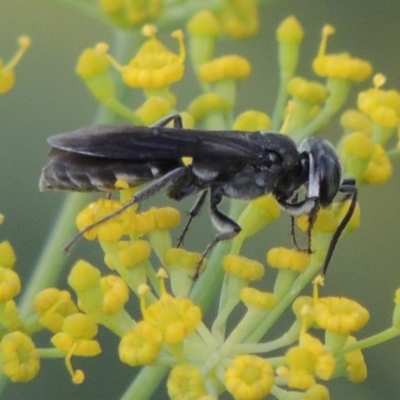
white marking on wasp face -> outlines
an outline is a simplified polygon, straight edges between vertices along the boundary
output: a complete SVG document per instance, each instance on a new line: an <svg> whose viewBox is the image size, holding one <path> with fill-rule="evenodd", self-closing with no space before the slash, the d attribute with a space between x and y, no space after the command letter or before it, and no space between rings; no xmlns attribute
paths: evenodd
<svg viewBox="0 0 400 400"><path fill-rule="evenodd" d="M306 214L310 214L311 212L315 207L317 203L318 199L317 197L312 197L314 198L307 198L302 204L300 203L293 204L293 205L289 203L283 203L285 204L280 203L281 207L285 210L291 215L295 217Z"/></svg>

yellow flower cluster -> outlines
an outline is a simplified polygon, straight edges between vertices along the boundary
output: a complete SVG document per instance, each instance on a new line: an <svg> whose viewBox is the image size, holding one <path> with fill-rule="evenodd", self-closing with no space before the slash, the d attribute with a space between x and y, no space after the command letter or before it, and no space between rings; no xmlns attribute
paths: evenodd
<svg viewBox="0 0 400 400"><path fill-rule="evenodd" d="M17 257L8 241L0 242L0 358L2 371L13 381L29 381L38 374L41 360L47 357L62 357L74 383L83 383L85 372L72 367L72 357L94 357L102 351L97 335L100 325L119 338L118 354L121 362L132 367L146 366L146 387L155 390L162 369L168 367L167 388L171 399L216 399L225 392L239 400L260 400L269 396L312 400L329 399L328 387L320 384L342 376L355 383L366 379L367 371L361 350L371 344L353 337L369 320L369 312L353 300L341 297L319 297L316 279L313 298L299 295L323 266L333 237L351 206L351 200L345 199L319 211L315 219L306 214L298 218L297 225L306 235L311 252L299 249L293 220L292 225L293 248L281 246L267 250L266 261L275 271L265 278L266 268L256 257L245 257L244 243L277 219L281 209L273 195L267 195L246 203L232 202L231 215L242 230L230 243L224 243L209 255L174 246L170 231L181 224L180 212L170 207L153 207L143 210L129 202L135 191L125 178L114 182L121 199L102 198L89 204L76 218L76 225L88 240L99 240L108 274L82 258L75 263L67 277L74 294L52 287L39 291L32 302L34 311L28 320L20 317L14 298L21 291L21 281L13 268ZM304 31L295 17L288 17L277 30L281 81L276 107L271 117L262 111L248 110L235 117L234 110L238 86L251 74L251 63L239 55L214 56L215 43L221 35L244 38L253 36L258 30L258 1L223 1L217 11L202 10L188 21L188 45L181 29L172 33L180 48L177 53L169 50L157 36L156 26L145 24L151 21L166 21L165 4L160 0L142 1L100 0L100 7L111 21L123 28L141 26L145 39L135 55L123 65L111 55L107 44L101 43L82 52L76 70L96 99L117 114L136 124L149 125L165 115L176 113L177 100L170 86L184 78L186 55L190 58L202 91L181 114L186 128L247 131L282 130L296 142L311 136L327 125L347 98L351 84L366 80L372 73L371 63L345 54L326 54L327 38L335 31L329 25L323 29L321 44L313 64L314 71L325 83L294 76ZM392 173L388 153L385 149L398 126L400 95L397 91L382 91L383 77L378 75L374 80L375 87L359 94L357 110L346 110L341 119L345 132L337 146L343 165L343 176L354 176L358 183L383 183ZM126 88L142 90L144 102L134 111L120 101L114 75L115 70ZM288 330L271 340L270 331L292 304L295 318ZM51 332L51 348L37 350L32 335L45 329ZM396 296L390 337L400 336L400 291ZM211 324L202 321L204 312L219 291L221 295ZM359 225L360 210L358 204L343 233L352 232ZM269 280L271 292L251 286L262 278ZM134 382L124 396L131 399L140 391Z"/></svg>

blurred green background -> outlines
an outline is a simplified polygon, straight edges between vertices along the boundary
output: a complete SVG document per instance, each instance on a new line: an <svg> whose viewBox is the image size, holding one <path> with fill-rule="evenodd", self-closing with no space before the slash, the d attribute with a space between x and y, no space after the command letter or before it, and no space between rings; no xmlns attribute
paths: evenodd
<svg viewBox="0 0 400 400"><path fill-rule="evenodd" d="M18 255L17 268L26 283L63 199L63 194L38 193L37 181L48 150L46 138L52 134L91 124L97 109L96 103L74 71L77 59L83 49L101 41L111 42L112 34L108 28L50 0L0 0L0 57L7 61L15 51L17 39L23 33L32 37L32 46L17 69L17 84L13 91L0 98L0 211L7 217L0 229L0 240L10 239ZM277 90L277 67L275 29L284 17L293 14L301 21L305 31L299 74L312 78L310 62L316 53L322 26L328 22L336 27L336 34L329 39L328 52L349 52L354 56L371 61L375 72L383 72L387 77L386 88L400 89L400 2L395 0L281 0L262 10L260 35L256 42L221 42L216 49L219 54L235 52L247 57L253 64L252 76L239 90L238 110L257 108L271 113ZM362 188L359 197L362 209L362 225L357 231L340 242L334 256L323 293L351 297L372 311L370 323L357 337L363 337L391 325L394 291L400 286L399 237L400 165L396 165L393 179L387 185ZM40 375L30 384L10 384L2 396L7 400L24 398L39 399L117 399L136 371L121 364L116 358L117 341L102 331L100 335L102 343L107 342L99 359L74 360L74 365L85 369L86 381L81 387L72 385L61 360L44 361ZM370 377L364 384L354 385L341 378L329 383L332 399L400 399L400 339L364 351ZM288 243L288 217L268 229L262 241L273 244ZM178 108L183 109L199 91L195 81L186 80L174 86L179 99ZM90 260L96 259L96 255L86 253L93 247L81 242L69 263L84 254ZM204 244L211 237L212 227L206 217L199 224L204 225ZM335 122L328 129L325 136L337 142ZM368 85L357 85L358 90Z"/></svg>

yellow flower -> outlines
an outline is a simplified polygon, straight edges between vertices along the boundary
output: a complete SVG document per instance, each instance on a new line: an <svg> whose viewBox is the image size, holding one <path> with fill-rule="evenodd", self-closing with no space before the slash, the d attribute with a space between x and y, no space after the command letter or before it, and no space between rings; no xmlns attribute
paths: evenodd
<svg viewBox="0 0 400 400"><path fill-rule="evenodd" d="M108 45L104 43L100 43L94 48L89 48L83 51L78 60L76 68L76 72L85 82L91 92L96 99L103 103L109 102L112 99L114 99L116 94L114 82L110 72L110 61L107 53L108 49Z"/></svg>
<svg viewBox="0 0 400 400"><path fill-rule="evenodd" d="M292 388L300 389L304 390L309 388L315 384L314 376L317 376L322 379L326 380L330 379L335 369L335 360L332 354L327 351L319 340L308 334L305 334L301 337L299 346L292 347L286 352L285 357L286 362L290 369L288 386Z"/></svg>
<svg viewBox="0 0 400 400"><path fill-rule="evenodd" d="M171 371L168 377L167 383L168 395L172 400L195 399L199 399L207 394L204 378L201 372L196 366L189 364L177 364Z"/></svg>
<svg viewBox="0 0 400 400"><path fill-rule="evenodd" d="M35 296L33 306L35 310L40 316L40 322L53 333L61 331L64 320L67 316L77 313L78 311L77 307L71 298L70 293L64 290L62 291L56 288L49 288L41 291Z"/></svg>
<svg viewBox="0 0 400 400"><path fill-rule="evenodd" d="M278 300L275 294L266 292L260 291L254 288L246 287L241 290L240 295L241 300L245 303L248 308L256 308L265 310L274 308L278 304Z"/></svg>
<svg viewBox="0 0 400 400"><path fill-rule="evenodd" d="M15 55L5 66L0 58L0 94L4 94L10 91L13 87L15 83L15 78L14 69L21 59L23 55L30 46L31 42L29 37L25 36L21 36L19 39L19 48Z"/></svg>
<svg viewBox="0 0 400 400"><path fill-rule="evenodd" d="M386 152L381 144L374 144L374 150L367 168L362 177L370 184L381 184L385 183L392 177L393 171L393 167L391 162Z"/></svg>
<svg viewBox="0 0 400 400"><path fill-rule="evenodd" d="M314 233L332 233L336 231L337 226L337 222L334 215L330 210L326 209L321 209L318 213L317 217L314 223L312 231ZM308 228L308 215L303 215L297 218L297 225L302 231L307 232Z"/></svg>
<svg viewBox="0 0 400 400"><path fill-rule="evenodd" d="M135 231L138 235L142 235L148 233L152 231L157 230L171 229L177 227L180 223L180 215L179 211L174 208L170 207L164 207L160 208L152 207L147 211L137 214L136 222Z"/></svg>
<svg viewBox="0 0 400 400"><path fill-rule="evenodd" d="M330 77L354 81L357 82L362 82L370 76L372 72L372 67L369 62L356 58L351 57L350 55L345 53L339 54L325 54L328 36L334 33L334 28L328 25L323 29L321 42L317 57L314 59L313 66L314 72L318 75L324 77Z"/></svg>
<svg viewBox="0 0 400 400"><path fill-rule="evenodd" d="M246 280L260 280L264 273L264 268L262 264L254 260L249 259L241 256L233 255L226 255L223 259L223 267L226 271L231 274L239 277Z"/></svg>
<svg viewBox="0 0 400 400"><path fill-rule="evenodd" d="M168 50L156 37L156 29L152 28L146 27L145 34L150 37L141 47L134 58L125 67L118 67L114 61L114 65L121 70L123 80L127 86L134 88L152 89L165 87L182 79L184 72L185 49L183 41L183 35L182 31L175 31L172 36L177 39L180 47L180 54L175 54Z"/></svg>
<svg viewBox="0 0 400 400"><path fill-rule="evenodd" d="M354 109L348 109L343 113L341 117L340 122L343 127L351 132L361 132L370 137L372 136L372 131L373 127L371 122L369 118L365 115L359 111Z"/></svg>
<svg viewBox="0 0 400 400"><path fill-rule="evenodd" d="M202 81L206 83L212 83L226 79L233 79L239 81L246 79L249 75L251 70L251 66L249 62L243 57L236 55L229 55L216 58L202 65L199 70L199 76Z"/></svg>
<svg viewBox="0 0 400 400"><path fill-rule="evenodd" d="M221 96L215 93L210 92L199 96L192 101L188 107L188 111L193 118L196 122L200 121L210 114L217 113L221 113L225 114L231 110L231 105L228 100L225 99Z"/></svg>
<svg viewBox="0 0 400 400"><path fill-rule="evenodd" d="M319 298L314 307L314 314L315 320L319 327L328 331L343 334L349 334L352 332L357 331L364 327L369 319L369 314L367 310L354 301L349 299L338 297Z"/></svg>
<svg viewBox="0 0 400 400"><path fill-rule="evenodd" d="M129 298L129 290L127 285L121 277L113 275L107 275L109 276L102 277L100 281L100 286L103 293L103 301L102 312L107 315L112 314L124 307Z"/></svg>
<svg viewBox="0 0 400 400"><path fill-rule="evenodd" d="M269 130L271 127L271 119L266 113L254 110L249 110L244 112L237 116L233 124L232 129L235 130L252 132L256 131Z"/></svg>
<svg viewBox="0 0 400 400"><path fill-rule="evenodd" d="M269 394L274 383L274 373L272 365L266 360L260 357L253 355L238 355L228 366L225 373L225 386L235 399L240 400L246 400L250 399L255 400L261 400Z"/></svg>
<svg viewBox="0 0 400 400"><path fill-rule="evenodd" d="M134 241L120 241L118 244L118 256L120 260L124 265L126 269L131 269L138 265L140 265L149 258L151 251L151 247L148 241L142 240L136 240ZM112 259L106 254L104 260L108 267L113 269L114 267Z"/></svg>
<svg viewBox="0 0 400 400"><path fill-rule="evenodd" d="M176 298L166 292L163 286L163 292L159 300L148 306L144 304L144 294L141 295L142 309L143 319L157 327L162 334L164 343L175 343L183 340L188 335L193 332L201 321L202 316L200 308L187 298Z"/></svg>
<svg viewBox="0 0 400 400"><path fill-rule="evenodd" d="M66 366L72 378L74 383L79 384L83 382L84 378L84 374L82 370L78 370L74 371L71 362L72 355L90 357L98 355L101 351L100 344L92 338L97 335L98 329L97 325L88 315L77 313L66 317L63 324L63 331L55 334L51 339L52 344L65 354L66 354Z"/></svg>
<svg viewBox="0 0 400 400"><path fill-rule="evenodd" d="M282 42L300 43L304 36L304 32L298 20L293 16L289 16L280 24L277 30L277 35L278 41Z"/></svg>
<svg viewBox="0 0 400 400"><path fill-rule="evenodd" d="M271 223L279 217L281 212L279 204L272 195L267 195L251 201L249 203L239 218L238 222L242 229L238 236L240 238L247 238L253 236L266 226Z"/></svg>
<svg viewBox="0 0 400 400"><path fill-rule="evenodd" d="M167 251L165 255L164 260L166 266L172 268L181 268L193 271L197 268L202 257L201 253L193 252L188 251L180 248L172 248ZM203 267L204 265L204 259L203 261Z"/></svg>
<svg viewBox="0 0 400 400"><path fill-rule="evenodd" d="M123 336L120 342L118 351L121 361L131 366L148 365L157 359L160 350L162 346L162 333L156 326L149 322L145 321L140 321L137 325Z"/></svg>
<svg viewBox="0 0 400 400"><path fill-rule="evenodd" d="M136 27L137 26L144 23L153 21L155 19L162 13L164 4L163 0L148 0L144 1L140 0L100 0L100 7L116 25L126 28Z"/></svg>
<svg viewBox="0 0 400 400"><path fill-rule="evenodd" d="M4 241L0 243L0 266L6 268L12 269L16 261L16 255L9 241Z"/></svg>
<svg viewBox="0 0 400 400"><path fill-rule="evenodd" d="M316 384L312 386L305 392L305 400L330 400L330 397L328 389L324 386L319 384Z"/></svg>
<svg viewBox="0 0 400 400"><path fill-rule="evenodd" d="M171 109L175 102L174 98L169 99L159 96L151 96L137 109L136 109L135 113L141 120L143 125L148 126L152 125L166 115L170 114L172 110Z"/></svg>
<svg viewBox="0 0 400 400"><path fill-rule="evenodd" d="M280 268L287 269L299 272L304 272L307 268L310 262L310 255L304 252L294 249L288 249L281 247L279 248L273 248L268 251L267 256L267 261L270 266L274 268Z"/></svg>
<svg viewBox="0 0 400 400"><path fill-rule="evenodd" d="M256 0L234 0L233 1L225 2L224 6L218 14L218 17L221 23L223 31L228 35L235 39L239 39L252 37L257 34L259 28L258 5Z"/></svg>
<svg viewBox="0 0 400 400"><path fill-rule="evenodd" d="M359 110L371 118L373 121L389 127L397 126L397 120L400 116L400 93L396 90L384 90L376 87L359 93L357 102Z"/></svg>
<svg viewBox="0 0 400 400"><path fill-rule="evenodd" d="M0 304L8 301L12 299L18 295L21 289L21 284L20 279L17 273L10 269L4 267L0 267Z"/></svg>
<svg viewBox="0 0 400 400"><path fill-rule="evenodd" d="M100 241L108 242L117 241L124 235L131 233L134 227L136 219L134 207L129 207L128 209L93 228L83 235L89 240L94 240L97 236ZM92 203L79 213L76 219L76 224L79 230L83 230L92 224L119 210L123 205L122 203L115 200L102 198Z"/></svg>
<svg viewBox="0 0 400 400"><path fill-rule="evenodd" d="M0 357L2 372L14 382L27 382L33 379L38 374L40 366L40 362L39 353L30 337L23 333L18 331L4 335L0 343Z"/></svg>
<svg viewBox="0 0 400 400"><path fill-rule="evenodd" d="M294 97L308 102L313 103L319 104L324 102L328 95L328 89L323 85L317 82L313 81L309 81L301 77L294 77L289 83L288 88L288 92Z"/></svg>
<svg viewBox="0 0 400 400"><path fill-rule="evenodd" d="M346 369L348 376L349 380L354 383L360 383L364 381L367 377L367 367L365 363L363 355L361 350L355 350L344 353L344 358L347 364ZM356 338L350 336L347 340L346 345L350 345L357 342Z"/></svg>

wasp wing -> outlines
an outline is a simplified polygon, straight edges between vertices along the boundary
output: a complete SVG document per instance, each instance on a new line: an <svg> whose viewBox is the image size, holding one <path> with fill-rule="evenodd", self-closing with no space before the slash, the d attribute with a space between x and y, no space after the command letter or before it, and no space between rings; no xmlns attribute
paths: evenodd
<svg viewBox="0 0 400 400"><path fill-rule="evenodd" d="M69 133L58 134L49 138L48 142L52 147L67 152L103 158L138 161L167 160L175 160L184 157L189 157L205 159L236 160L257 162L262 156L262 149L255 139L250 139L251 135L257 135L257 133L249 134L242 132L211 132L176 128L154 127L118 126L97 125L82 129Z"/></svg>

